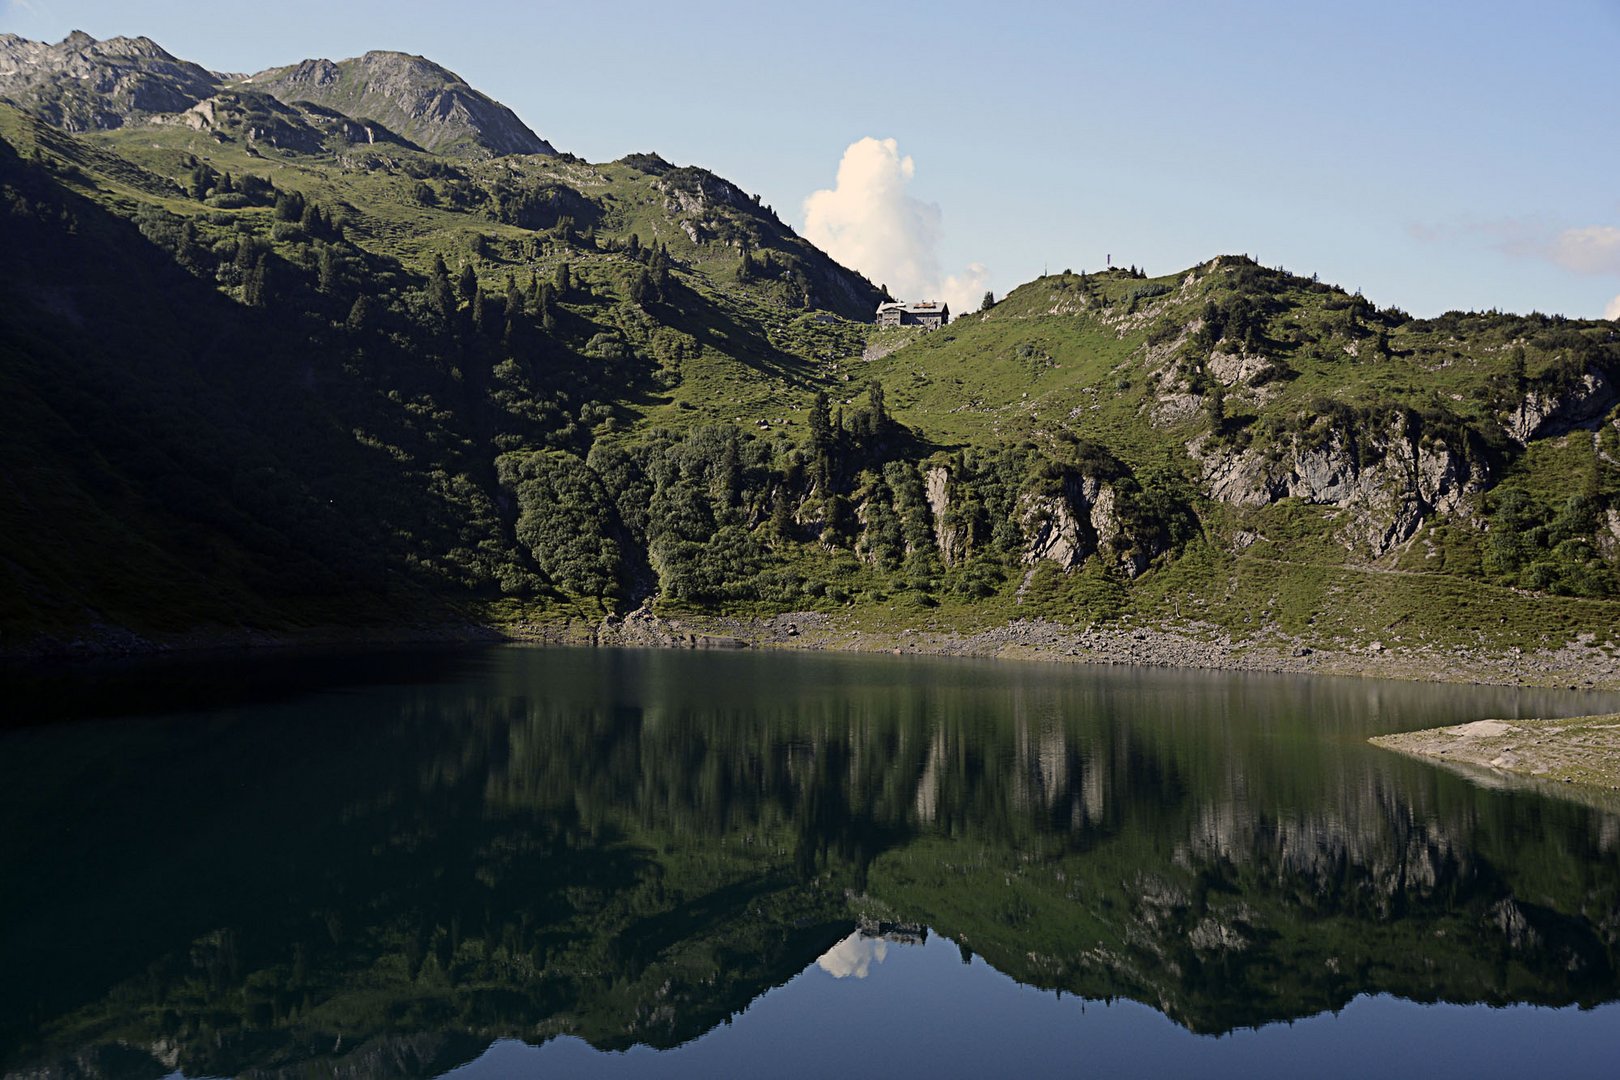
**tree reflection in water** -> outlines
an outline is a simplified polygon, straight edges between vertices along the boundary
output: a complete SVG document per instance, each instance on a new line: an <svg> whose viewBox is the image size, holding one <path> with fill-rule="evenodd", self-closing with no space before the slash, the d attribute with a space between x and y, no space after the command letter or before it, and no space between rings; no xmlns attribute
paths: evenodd
<svg viewBox="0 0 1620 1080"><path fill-rule="evenodd" d="M1580 712L1595 703L1576 695L1278 678L859 657L497 649L440 663L374 657L354 678L172 714L31 728L4 737L0 954L11 977L0 992L0 1066L140 1075L233 1073L333 1065L375 1075L431 1075L477 1055L492 1039L574 1033L600 1048L673 1047L702 1034L809 965L859 978L884 960L887 940L937 931L1026 985L1148 1003L1191 1031L1216 1032L1337 1009L1360 993L1386 992L1417 1001L1590 1004L1620 997L1620 818L1613 808L1488 789L1363 745L1368 733L1490 716Z"/></svg>

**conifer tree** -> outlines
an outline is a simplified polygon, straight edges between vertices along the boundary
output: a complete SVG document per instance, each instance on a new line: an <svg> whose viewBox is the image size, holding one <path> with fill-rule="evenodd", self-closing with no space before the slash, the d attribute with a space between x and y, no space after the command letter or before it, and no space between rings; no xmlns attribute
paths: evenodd
<svg viewBox="0 0 1620 1080"><path fill-rule="evenodd" d="M268 299L268 277L267 256L261 252L254 261L243 282L243 302L252 307L264 307Z"/></svg>
<svg viewBox="0 0 1620 1080"><path fill-rule="evenodd" d="M443 319L448 317L455 309L455 300L450 283L448 270L441 256L435 256L434 262L429 274L428 293L429 306Z"/></svg>
<svg viewBox="0 0 1620 1080"><path fill-rule="evenodd" d="M318 290L323 293L330 294L336 290L339 272L337 258L333 248L329 245L321 245L317 259Z"/></svg>
<svg viewBox="0 0 1620 1080"><path fill-rule="evenodd" d="M372 311L373 305L366 293L362 292L356 298L351 308L346 321L346 328L353 332L357 332L365 328L373 316Z"/></svg>
<svg viewBox="0 0 1620 1080"><path fill-rule="evenodd" d="M554 332L556 328L556 323L554 289L549 283L540 283L537 288L537 314L544 331L549 334Z"/></svg>

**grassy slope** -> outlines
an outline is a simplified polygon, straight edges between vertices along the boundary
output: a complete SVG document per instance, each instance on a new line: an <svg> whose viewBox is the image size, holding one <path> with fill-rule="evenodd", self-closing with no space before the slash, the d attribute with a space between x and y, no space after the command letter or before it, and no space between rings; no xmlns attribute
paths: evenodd
<svg viewBox="0 0 1620 1080"><path fill-rule="evenodd" d="M578 353L599 335L616 336L652 368L633 387L596 381L574 388L571 408L599 399L595 438L632 443L654 428L685 430L724 421L774 439L777 456L802 443L811 397L825 390L836 407L854 407L872 379L886 386L890 411L928 448L989 447L1072 432L1103 443L1136 471L1165 467L1196 480L1187 445L1210 430L1206 392L1174 368L1207 304L1255 297L1266 310L1263 333L1247 352L1270 357L1281 377L1237 380L1225 395L1227 425L1249 440L1309 415L1321 400L1443 411L1464 424L1493 424L1492 394L1519 348L1526 380L1549 375L1566 358L1508 317L1472 316L1425 322L1371 309L1340 290L1229 258L1166 277L1052 275L1024 285L991 309L929 336L874 330L835 316L821 319L788 302L785 281L737 281L740 241L813 276L828 263L735 189L642 158L596 166L566 157L516 157L487 162L449 161L396 146L332 146L327 154L297 154L179 125L135 128L78 139L43 130L10 110L0 110L0 133L26 157L38 147L70 188L123 217L150 206L194 222L205 243L250 229L268 235L272 212L263 206L224 210L199 204L177 187L197 160L239 175L250 173L336 209L352 247L407 284L440 256L453 270L470 261L487 291L552 278L566 261L578 287L562 300L563 335ZM1389 645L1539 647L1585 632L1614 641L1620 610L1613 602L1533 595L1485 581L1479 531L1456 523L1427 528L1410 544L1369 566L1333 541L1333 511L1287 500L1255 511L1199 502L1203 537L1129 586L1094 568L1041 583L1036 598L1003 592L973 602L942 595L923 607L898 599L883 578L811 544L791 556L801 573L849 578L859 618L878 627L928 621L971 628L1042 612L1074 621L1195 619L1247 637L1264 626L1323 646L1381 640ZM1508 458L1500 480L1552 512L1576 472L1605 497L1620 492L1620 476L1577 433ZM599 242L588 250L503 220L466 194L505 188L545 192L565 185L584 201L576 208ZM642 245L666 244L674 263L672 295L651 315L625 300L636 267L620 249L633 233ZM1597 441L1613 456L1620 444L1606 426ZM678 179L698 206L673 194Z"/></svg>
<svg viewBox="0 0 1620 1080"><path fill-rule="evenodd" d="M1228 282L1239 259L1223 270L1204 267L1143 281L1119 272L1092 276L1097 298L1083 299L1076 274L1051 275L1018 288L988 313L971 315L871 362L855 365L856 377L882 380L894 415L945 446L1026 440L1041 442L1066 429L1101 442L1139 469L1165 464L1194 475L1186 445L1211 428L1204 410L1156 416L1163 395L1156 376L1182 335L1153 345L1154 327L1194 324L1207 301L1233 295ZM1119 595L1115 610L1149 620L1197 619L1246 637L1263 626L1322 645L1381 642L1392 647L1540 648L1589 632L1599 641L1620 642L1620 604L1552 596L1480 582L1479 536L1464 528L1426 527L1410 544L1369 565L1333 539L1334 511L1286 499L1257 511L1202 503L1205 540ZM1387 325L1389 356L1374 355L1375 329L1346 330L1346 293L1276 272L1263 272L1266 290L1280 308L1264 350L1288 363L1297 376L1227 391L1226 410L1254 430L1307 413L1323 398L1359 405L1389 402L1420 410L1439 406L1471 423L1490 424L1489 389L1508 367L1515 339L1512 319L1465 316L1459 329L1381 312L1373 325ZM1537 442L1505 465L1501 484L1553 505L1592 477L1606 495L1620 488L1620 469L1592 452L1596 442L1613 454L1617 430L1606 424L1595 434L1580 432ZM1559 351L1531 348L1525 361L1528 379L1548 374L1560 360ZM1082 580L1068 583L1067 609L1093 615ZM1147 284L1169 291L1132 305L1128 296ZM1232 538L1241 531L1259 535L1261 542L1235 552Z"/></svg>

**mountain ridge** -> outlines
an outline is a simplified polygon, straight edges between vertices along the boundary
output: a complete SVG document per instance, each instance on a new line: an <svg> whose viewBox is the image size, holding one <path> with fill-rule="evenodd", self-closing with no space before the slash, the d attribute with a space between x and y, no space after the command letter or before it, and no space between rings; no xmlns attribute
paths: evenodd
<svg viewBox="0 0 1620 1080"><path fill-rule="evenodd" d="M553 146L530 130L511 110L471 87L453 73L421 56L389 51L370 51L359 57L338 61L316 59L262 71L233 82L231 87L259 89L289 104L308 101L335 108L355 119L376 119L434 153L460 150L497 156L508 154L555 154Z"/></svg>
<svg viewBox="0 0 1620 1080"><path fill-rule="evenodd" d="M15 647L61 651L96 625L139 635L398 621L590 626L634 612L736 615L819 609L899 630L1050 618L1075 627L1178 621L1238 644L1325 651L1599 649L1620 634L1619 340L1612 323L1486 312L1418 319L1324 283L1226 255L1167 276L1122 270L1047 275L932 334L870 325L880 290L813 247L737 184L646 152L595 165L567 155L447 156L341 110L225 87L188 112L139 126L67 133L40 116L0 107L8 243L0 274L19 301L0 323L11 399L38 403L7 453L36 467L16 472L2 557L16 582L3 623ZM164 514L29 514L28 505L104 506L113 491ZM1596 667L1559 667L1582 678L1620 679L1607 653ZM343 594L314 566L342 567Z"/></svg>
<svg viewBox="0 0 1620 1080"><path fill-rule="evenodd" d="M511 154L555 154L554 148L525 125L510 109L480 93L451 71L418 55L378 50L341 61L311 59L242 76L219 73L174 56L148 37L118 37L100 41L79 30L54 45L0 33L0 100L7 100L68 131L110 130L182 114L224 92L259 92L292 106L306 101L342 112L355 122L380 124L430 151L483 158Z"/></svg>

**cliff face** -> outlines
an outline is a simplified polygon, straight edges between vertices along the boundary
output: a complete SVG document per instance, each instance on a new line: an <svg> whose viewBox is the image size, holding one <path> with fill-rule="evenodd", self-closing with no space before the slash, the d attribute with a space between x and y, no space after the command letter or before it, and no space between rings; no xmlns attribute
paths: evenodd
<svg viewBox="0 0 1620 1080"><path fill-rule="evenodd" d="M1562 387L1536 387L1528 389L1502 416L1502 426L1509 437L1523 447L1535 439L1561 435L1578 427L1589 426L1603 417L1615 403L1617 396L1611 380L1602 371L1588 370Z"/></svg>
<svg viewBox="0 0 1620 1080"><path fill-rule="evenodd" d="M1118 496L1114 484L1091 475L1078 475L1066 479L1060 495L1029 494L1022 498L1020 520L1028 540L1022 561L1030 565L1048 559L1065 571L1076 569L1093 555L1099 555L1119 565L1129 577L1135 577L1145 569L1152 555L1127 532L1118 509Z"/></svg>
<svg viewBox="0 0 1620 1080"><path fill-rule="evenodd" d="M1467 498L1484 490L1486 471L1461 448L1413 429L1401 417L1363 436L1321 422L1306 431L1293 433L1276 443L1231 449L1202 436L1188 444L1188 452L1199 464L1206 495L1212 499L1239 507L1258 508L1289 497L1346 511L1337 535L1347 549L1377 557L1410 539L1429 517L1460 513Z"/></svg>
<svg viewBox="0 0 1620 1080"><path fill-rule="evenodd" d="M454 73L419 56L375 50L360 57L335 62L327 59L306 60L291 66L266 70L241 80L236 87L262 92L287 103L311 102L337 110L355 119L376 121L429 151L487 158L509 154L555 154L552 146L526 126L512 111L472 87Z"/></svg>

